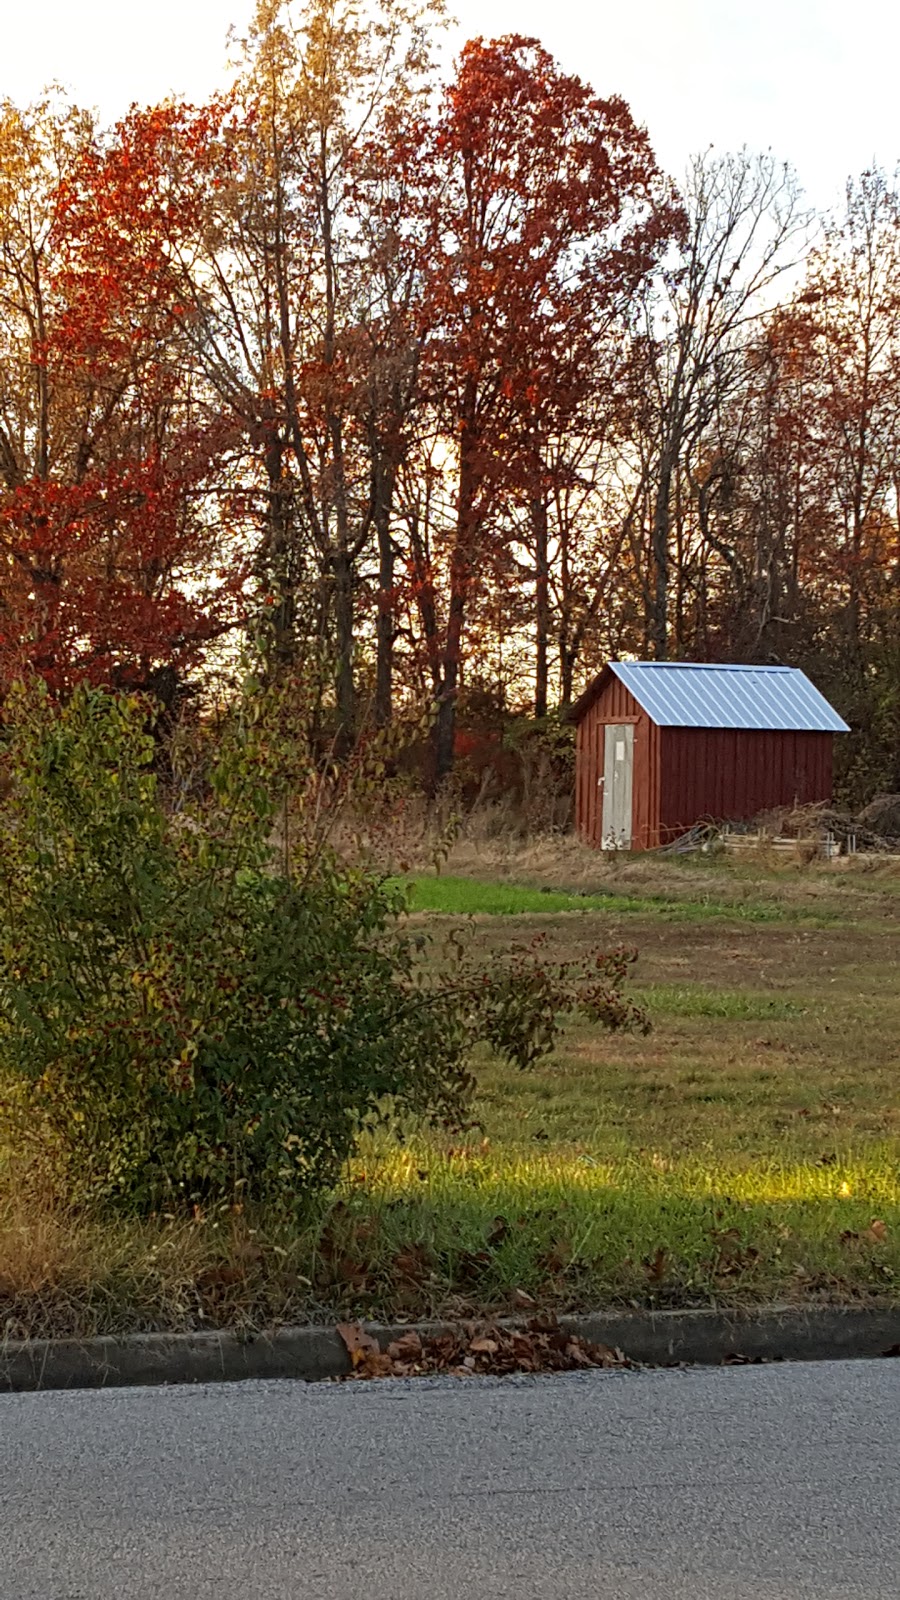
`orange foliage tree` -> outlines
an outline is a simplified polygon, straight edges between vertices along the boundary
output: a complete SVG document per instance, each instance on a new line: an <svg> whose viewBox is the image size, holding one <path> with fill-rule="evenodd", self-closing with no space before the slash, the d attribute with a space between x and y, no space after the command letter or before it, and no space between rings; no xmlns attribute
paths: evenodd
<svg viewBox="0 0 900 1600"><path fill-rule="evenodd" d="M5 568L0 625L0 677L5 681L34 669L59 691L79 680L142 684L187 671L200 660L205 645L236 621L242 580L240 561L233 561L218 505L225 436L179 358L177 317L172 303L168 243L170 218L157 201L163 179L159 142L132 138L133 122L120 131L123 181L111 182L109 164L86 117L45 103L24 115L7 106L3 120L0 195L5 303L2 337L18 378L0 418L0 544ZM157 113L160 126L171 122L173 111Z"/></svg>
<svg viewBox="0 0 900 1600"><path fill-rule="evenodd" d="M650 268L675 223L675 207L659 174L646 133L635 124L623 100L599 98L576 77L564 74L535 40L514 36L487 43L478 39L464 47L455 81L447 89L437 118L405 130L396 156L408 172L421 261L422 384L446 452L452 456L452 500L450 522L427 550L421 538L410 547L411 562L438 702L436 777L439 782L452 766L456 699L470 596L491 563L491 545L502 505L525 485L538 503L546 491L546 442L561 414L576 417L592 373L590 353L599 329Z"/></svg>

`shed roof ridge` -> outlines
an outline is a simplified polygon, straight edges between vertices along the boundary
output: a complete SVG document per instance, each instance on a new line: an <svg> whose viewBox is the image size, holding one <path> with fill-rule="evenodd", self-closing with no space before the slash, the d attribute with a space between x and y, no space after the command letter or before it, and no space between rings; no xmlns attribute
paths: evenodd
<svg viewBox="0 0 900 1600"><path fill-rule="evenodd" d="M764 673L794 673L802 674L802 669L781 664L725 663L706 663L690 661L654 661L626 660L608 663L613 668L623 666L634 668L657 670L664 669L708 671L724 671Z"/></svg>

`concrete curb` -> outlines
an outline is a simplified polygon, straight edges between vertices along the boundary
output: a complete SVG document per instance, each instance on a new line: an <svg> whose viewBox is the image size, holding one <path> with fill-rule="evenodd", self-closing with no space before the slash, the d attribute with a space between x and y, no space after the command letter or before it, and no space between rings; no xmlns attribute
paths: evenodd
<svg viewBox="0 0 900 1600"><path fill-rule="evenodd" d="M149 1333L122 1338L100 1337L81 1342L72 1340L8 1342L0 1347L0 1392L289 1378L313 1381L345 1376L349 1370L348 1355L337 1333L326 1327L283 1328L268 1335L244 1336L233 1332ZM679 1364L718 1365L731 1358L751 1360L818 1360L879 1357L900 1344L900 1307L799 1309L777 1306L753 1311L688 1310L639 1313L597 1313L560 1318L562 1325L592 1341L620 1349L636 1363L661 1366ZM369 1326L383 1347L411 1327ZM452 1323L415 1324L422 1336L453 1329ZM524 1318L505 1325L525 1326Z"/></svg>

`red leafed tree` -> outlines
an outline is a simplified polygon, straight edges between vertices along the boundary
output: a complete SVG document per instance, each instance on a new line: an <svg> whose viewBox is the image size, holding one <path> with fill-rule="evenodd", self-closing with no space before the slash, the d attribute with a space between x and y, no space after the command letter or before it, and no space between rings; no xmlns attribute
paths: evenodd
<svg viewBox="0 0 900 1600"><path fill-rule="evenodd" d="M205 644L234 620L241 583L240 564L232 560L212 484L226 441L205 408L179 347L177 306L172 304L171 233L181 225L176 204L160 204L160 196L177 197L177 173L165 132L178 113L170 106L159 111L153 139L128 139L134 118L116 136L121 157L114 169L86 123L47 105L29 115L7 112L5 169L18 152L27 203L2 192L7 312L1 337L20 358L0 430L0 549L5 569L0 616L0 682L35 669L59 692L78 680L142 684L196 665Z"/></svg>
<svg viewBox="0 0 900 1600"><path fill-rule="evenodd" d="M565 75L535 40L513 36L494 41L473 40L464 48L457 74L432 125L415 128L401 149L401 158L417 176L422 268L423 381L453 460L454 502L436 570L437 549L412 551L412 564L440 707L436 732L436 774L439 782L452 766L456 699L469 598L490 561L488 548L498 509L507 497L531 484L536 501L547 492L544 441L559 425L574 426L592 367L588 353L612 311L648 271L677 218L647 139L620 98L600 99L576 77Z"/></svg>
<svg viewBox="0 0 900 1600"><path fill-rule="evenodd" d="M0 677L5 684L30 669L38 671L55 691L64 691L75 682L151 685L165 668L178 676L198 663L205 646L227 626L234 607L233 586L221 579L209 582L210 532L191 504L192 488L203 498L203 470L196 460L176 464L169 458L148 455L118 468L111 466L74 484L31 478L5 497L0 512L0 542L7 568L0 625Z"/></svg>

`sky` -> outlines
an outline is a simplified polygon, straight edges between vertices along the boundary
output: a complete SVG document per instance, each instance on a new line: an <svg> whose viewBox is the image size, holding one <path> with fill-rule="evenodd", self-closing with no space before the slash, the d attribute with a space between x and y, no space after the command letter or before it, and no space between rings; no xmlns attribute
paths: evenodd
<svg viewBox="0 0 900 1600"><path fill-rule="evenodd" d="M824 209L839 200L846 178L875 161L892 172L900 159L900 98L897 91L900 15L898 0L550 0L449 0L458 22L451 35L452 46L479 32L486 37L512 32L538 36L566 70L577 72L601 94L621 93L650 133L660 164L679 177L691 154L706 147L768 149L794 166L812 204ZM200 99L223 81L228 28L246 24L253 0L62 0L0 0L4 15L0 53L0 97L27 103L49 82L61 82L80 104L96 107L104 121L113 120L133 102L148 103L173 92Z"/></svg>

